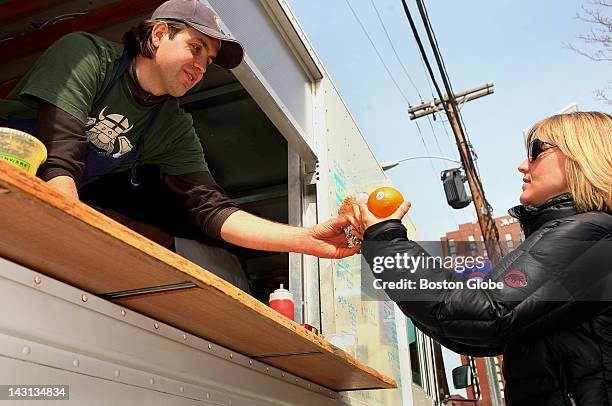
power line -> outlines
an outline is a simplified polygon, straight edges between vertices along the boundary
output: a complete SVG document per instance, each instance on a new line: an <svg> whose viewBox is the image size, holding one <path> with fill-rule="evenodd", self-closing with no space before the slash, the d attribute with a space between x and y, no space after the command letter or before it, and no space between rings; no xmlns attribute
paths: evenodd
<svg viewBox="0 0 612 406"><path fill-rule="evenodd" d="M442 74L448 78L448 72L443 58L441 54L440 49L435 32L432 28L430 31L433 39L432 44L433 52L439 55L440 63L440 70L444 73ZM422 2L417 0L419 4L419 10L422 10L425 23L431 28L431 24L428 13L426 8ZM467 127L464 120L458 105L457 114L461 122L464 129L464 134L466 139L471 146L469 135L467 131ZM455 94L452 85L452 83L449 79L447 83L451 94ZM476 153L470 148L474 154Z"/></svg>
<svg viewBox="0 0 612 406"><path fill-rule="evenodd" d="M446 77L448 77L448 72L444 60L441 55L440 50L435 32L432 29L431 31L433 39L433 43L435 44L435 50L440 56L441 65L441 69ZM460 108L457 108L457 114L459 117L465 130L465 136L467 141L469 142L469 135L467 132L467 128L463 119ZM423 4L422 10L423 8L425 18L427 25L431 27L431 24L427 10ZM449 79L448 85L453 95L454 91L452 87L452 83Z"/></svg>
<svg viewBox="0 0 612 406"><path fill-rule="evenodd" d="M433 38L432 46L434 53L438 55L440 60L441 71L443 71L444 76L448 77L448 73L443 59L439 50L440 49L438 45L437 39L434 32L432 28L430 31ZM427 11L425 7L422 3L417 0L418 8L423 11L423 17L426 24L428 26L431 28L431 23ZM454 93L452 88L452 84L449 79L448 86L453 95Z"/></svg>
<svg viewBox="0 0 612 406"><path fill-rule="evenodd" d="M409 21L410 26L430 76L439 98L442 101L446 100L445 99L438 84L435 79L435 75L428 59L422 42L414 21L405 0L402 0L402 4L406 15ZM443 74L442 78L447 89L448 87L449 97L451 97L453 93L445 71L443 67L442 59L438 49L432 40L432 48L440 69ZM447 116L450 116L450 112L446 103L441 102ZM463 156L462 150L460 147L459 151L462 161L465 162L468 160L469 156ZM478 187L482 194L482 188L479 180ZM420 10L421 8L421 3L417 0ZM430 26L428 19L426 23ZM429 30L428 32L433 32L433 30Z"/></svg>
<svg viewBox="0 0 612 406"><path fill-rule="evenodd" d="M410 106L411 104L388 67L378 49L352 6L348 0L345 0L345 2L367 38L384 68L398 91L402 96L407 104ZM407 77L415 89L419 97L421 102L423 102L422 96L419 91L398 54L395 48L388 32L383 22L379 12L373 0L370 0L385 34L393 51L395 56ZM442 150L440 145L432 123L428 118L431 129L440 154L443 154ZM424 140L420 127L417 123L417 129L421 137L427 153L430 154ZM450 142L450 137L445 127L444 129Z"/></svg>
<svg viewBox="0 0 612 406"><path fill-rule="evenodd" d="M345 0L345 2L364 33L372 46L380 61L384 67L388 75L403 98L408 105L411 105L407 97L404 93L392 74L374 43L357 14L353 8L350 4L349 0Z"/></svg>
<svg viewBox="0 0 612 406"><path fill-rule="evenodd" d="M392 81L398 91L401 95L408 106L412 105L394 77L375 44L355 11L349 2L349 0L344 0L371 45L389 77ZM421 95L398 55L392 43L389 35L376 8L372 2L377 15L396 57L405 73L416 90L422 102L422 97ZM427 145L421 129L417 122L415 122L418 132L427 155L431 154ZM432 131L438 147L438 149L442 155L442 152L440 146L432 126ZM432 162L429 160L432 171L437 178L437 172ZM450 213L454 220L455 224L459 224L452 211L448 208Z"/></svg>
<svg viewBox="0 0 612 406"><path fill-rule="evenodd" d="M378 19L397 60L402 68L403 71L414 88L417 93L419 97L420 102L423 103L423 98L419 90L399 56L397 51L383 22L379 11L374 2L374 0L370 0L371 4L375 11ZM428 116L428 119L432 133L437 144L439 152L443 154L434 128L430 118ZM445 126L442 126L445 132L450 145L453 145L450 135L447 130ZM433 90L430 81L426 71L426 80L430 89L433 98ZM421 58L421 63L425 71L425 66ZM355 16L355 13L351 7L351 10ZM365 33L365 29L362 24L362 28Z"/></svg>
<svg viewBox="0 0 612 406"><path fill-rule="evenodd" d="M466 177L471 190L474 203L480 226L488 252L489 257L494 263L500 260L502 255L499 243L499 234L491 214L491 206L486 200L482 184L475 167L473 159L473 149L467 138L459 117L459 113L454 93L451 87L449 78L444 66L441 54L435 41L431 23L427 16L423 0L416 0L419 11L424 24L427 35L447 94L447 98L443 97L434 76L415 25L405 0L402 0L404 10L409 21L420 50L427 65L433 82L440 97L440 103L443 107L452 126L465 170Z"/></svg>
<svg viewBox="0 0 612 406"><path fill-rule="evenodd" d="M395 48L388 32L382 20L382 18L374 2L374 0L370 0L371 4L374 9L377 16L379 22L385 34L390 45L397 60L402 68L403 72L407 77L417 93L422 104L423 103L423 99L417 87L412 78L409 74L406 68L398 54Z"/></svg>
<svg viewBox="0 0 612 406"><path fill-rule="evenodd" d="M434 90L432 86L431 80L428 74L423 58L421 54L418 55L420 56L419 60L423 69L424 74L425 72L426 81L430 90L431 99L435 99ZM449 122L441 118L440 117L440 122L445 133L448 141L451 146L455 145L444 123ZM435 113L433 116L435 122ZM427 117L430 121L431 123L431 118ZM422 98L420 102L423 102Z"/></svg>
<svg viewBox="0 0 612 406"><path fill-rule="evenodd" d="M385 34L389 44L394 54L396 59L402 68L404 73L414 88L418 95L421 103L423 103L423 99L421 94L419 90L401 59L394 45L383 21L379 11L374 2L374 0L369 0L377 16L377 18ZM441 148L438 138L430 119L428 118L429 124L438 150L440 155L444 155Z"/></svg>
<svg viewBox="0 0 612 406"><path fill-rule="evenodd" d="M379 59L396 88L401 95L405 101L408 106L410 103L407 97L395 79L389 68L385 62L372 39L358 16L356 12L351 5L348 0L345 0L345 2L367 38ZM431 154L427 146L422 132L418 123L416 126L422 142L426 152L429 156ZM435 168L430 160L430 164L435 176L436 172Z"/></svg>
<svg viewBox="0 0 612 406"><path fill-rule="evenodd" d="M431 24L427 10L422 0L416 0L425 23L429 28L428 32L430 32L433 39L431 42L434 53L439 59L440 70L443 72L443 80L448 88L449 96L454 94L451 80L444 80L449 78L448 72L441 54L437 39L435 33L431 28ZM481 178L479 167L477 162L478 158L476 153L470 140L466 125L460 110L457 106L456 113L463 127L463 132L469 148L470 154L473 155L473 161L476 171L476 175L481 193L486 204L488 206L487 209L491 209L491 205L486 198Z"/></svg>
<svg viewBox="0 0 612 406"><path fill-rule="evenodd" d="M402 4L404 8L405 13L409 21L410 26L416 41L421 54L423 60L425 64L430 77L433 84L440 100L444 100L442 93L435 79L435 75L426 54L424 47L417 30L414 21L405 1L406 0L402 0ZM448 109L446 103L442 103L444 110L448 115Z"/></svg>
<svg viewBox="0 0 612 406"><path fill-rule="evenodd" d="M434 92L432 85L432 81L427 72L427 69L424 62L423 58L421 54L418 55L420 56L419 60L425 74L426 81L428 85L432 99L435 99ZM444 123L448 121L440 119L441 124L444 131L446 135L448 143L451 147L451 151L455 150L452 148L455 144L452 139ZM431 126L433 127L433 124L431 122L431 118L428 116L427 118ZM435 113L433 116L435 122ZM423 104L423 100L421 97L421 101Z"/></svg>

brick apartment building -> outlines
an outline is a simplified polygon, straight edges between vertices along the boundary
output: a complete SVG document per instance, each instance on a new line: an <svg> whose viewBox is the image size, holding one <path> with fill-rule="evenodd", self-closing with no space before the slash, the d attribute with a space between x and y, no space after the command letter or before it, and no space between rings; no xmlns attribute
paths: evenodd
<svg viewBox="0 0 612 406"><path fill-rule="evenodd" d="M487 362L484 358L461 355L462 365L471 364L475 374L476 385L466 388L467 399L478 399L477 401L468 403L459 396L455 395L449 404L454 406L472 404L479 406L492 406L491 391L496 391L503 400L505 383L502 373L503 357L499 356L490 358L488 369ZM478 223L466 223L458 225L460 229L448 232L441 239L445 253L452 255L486 255L486 249L482 243L482 235ZM525 239L519 223L515 218L507 215L494 218L498 230L503 252L510 252Z"/></svg>
<svg viewBox="0 0 612 406"><path fill-rule="evenodd" d="M460 243L465 243L469 247L473 242L479 256L480 255L486 254L484 247L482 243L483 239L478 223L465 223L459 225L459 229L448 232L440 239L443 243L444 248L448 248L451 255L461 253L452 248ZM512 251L516 245L524 240L524 236L520 227L518 220L508 215L494 218L499 234L500 240L503 250Z"/></svg>

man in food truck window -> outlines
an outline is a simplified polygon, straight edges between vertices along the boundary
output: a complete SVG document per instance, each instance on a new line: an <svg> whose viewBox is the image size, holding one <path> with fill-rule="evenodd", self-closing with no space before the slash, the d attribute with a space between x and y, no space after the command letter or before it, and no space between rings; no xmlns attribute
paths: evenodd
<svg viewBox="0 0 612 406"><path fill-rule="evenodd" d="M243 247L280 252L298 252L324 257L343 257L354 254L359 248L348 248L341 228L349 224L347 219L336 218L309 228L296 227L272 222L240 210L211 176L190 115L180 108L177 99L201 81L209 65L213 63L229 70L238 66L244 57L242 45L221 32L219 16L198 0L169 0L155 10L151 18L125 34L123 44L114 43L91 34L81 32L68 34L51 45L6 99L0 102L0 126L13 127L33 134L43 141L48 150L48 158L37 175L69 198L79 199L79 189L104 175L131 170L134 175L137 165L152 164L158 167L166 186L178 195L184 206L206 234Z"/></svg>

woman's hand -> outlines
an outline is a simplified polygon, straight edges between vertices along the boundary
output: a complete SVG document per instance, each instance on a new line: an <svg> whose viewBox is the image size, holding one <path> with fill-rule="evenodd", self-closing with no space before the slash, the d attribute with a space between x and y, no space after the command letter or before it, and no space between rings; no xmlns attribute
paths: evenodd
<svg viewBox="0 0 612 406"><path fill-rule="evenodd" d="M396 219L401 220L406 215L412 205L409 201L405 201L400 205L396 211L386 218L379 218L372 214L367 207L366 202L360 201L353 205L354 215L357 224L357 228L362 234L370 227L378 223L389 220Z"/></svg>

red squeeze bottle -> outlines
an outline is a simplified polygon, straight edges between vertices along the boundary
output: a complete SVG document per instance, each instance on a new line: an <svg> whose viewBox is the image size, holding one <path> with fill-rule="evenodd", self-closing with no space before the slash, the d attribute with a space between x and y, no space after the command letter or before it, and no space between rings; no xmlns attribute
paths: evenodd
<svg viewBox="0 0 612 406"><path fill-rule="evenodd" d="M269 303L270 307L286 317L294 321L294 301L292 293L285 289L281 283L280 288L271 293L269 299Z"/></svg>

